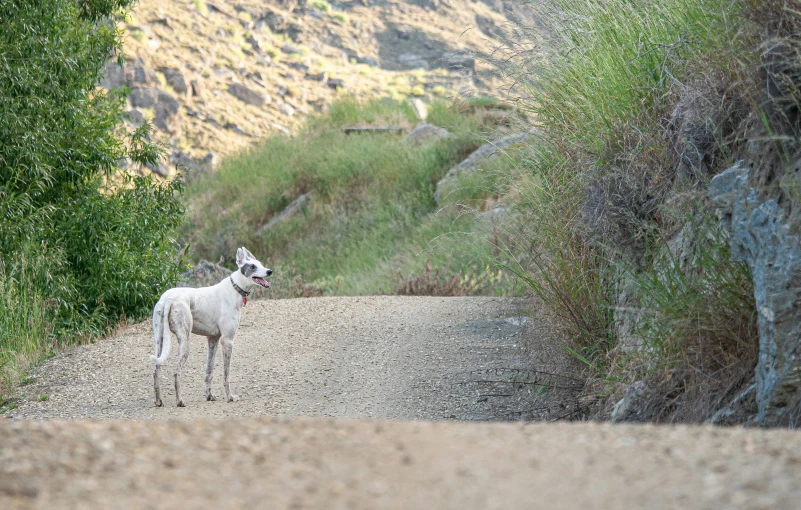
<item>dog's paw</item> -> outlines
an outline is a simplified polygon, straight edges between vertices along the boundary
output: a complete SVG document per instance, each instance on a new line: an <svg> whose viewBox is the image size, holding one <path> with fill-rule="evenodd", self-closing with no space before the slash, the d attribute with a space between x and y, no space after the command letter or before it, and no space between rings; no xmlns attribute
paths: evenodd
<svg viewBox="0 0 801 510"><path fill-rule="evenodd" d="M217 399L217 397L211 394L207 394L207 401L216 401Z"/></svg>
<svg viewBox="0 0 801 510"><path fill-rule="evenodd" d="M163 407L163 403L161 399L157 399L159 400L156 400L155 405L157 407Z"/></svg>
<svg viewBox="0 0 801 510"><path fill-rule="evenodd" d="M186 407L185 402L184 404L183 400L178 400L177 403L177 407Z"/></svg>
<svg viewBox="0 0 801 510"><path fill-rule="evenodd" d="M239 398L238 396L231 394L231 396L230 394L227 401L230 403L230 402L234 402L238 400Z"/></svg>

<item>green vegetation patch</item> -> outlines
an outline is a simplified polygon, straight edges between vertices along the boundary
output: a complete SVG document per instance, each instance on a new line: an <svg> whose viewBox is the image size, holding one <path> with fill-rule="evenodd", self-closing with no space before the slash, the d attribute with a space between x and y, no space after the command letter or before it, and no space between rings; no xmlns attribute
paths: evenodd
<svg viewBox="0 0 801 510"><path fill-rule="evenodd" d="M190 214L183 231L196 256L216 261L221 257L229 262L237 246L245 245L275 268L273 293L289 292L289 279L297 277L328 294L368 294L393 292L400 270L404 276L422 271L429 256L434 267L448 267L450 274L468 274L475 267L480 274L486 271L490 253L489 243L456 243L456 237L480 236L471 216L458 214L457 210L440 211L433 198L434 187L447 171L478 146L475 134L480 128L475 117L460 114L445 104L432 104L430 120L445 123L454 136L417 146L407 143L405 135L391 132L344 134L340 127L357 125L410 127L417 121L408 103L387 100L362 103L347 99L333 104L326 113L310 119L304 132L296 137L274 136L257 148L225 161L216 173L200 179L188 188ZM275 220L293 202L292 214ZM474 190L471 200L480 194Z"/></svg>

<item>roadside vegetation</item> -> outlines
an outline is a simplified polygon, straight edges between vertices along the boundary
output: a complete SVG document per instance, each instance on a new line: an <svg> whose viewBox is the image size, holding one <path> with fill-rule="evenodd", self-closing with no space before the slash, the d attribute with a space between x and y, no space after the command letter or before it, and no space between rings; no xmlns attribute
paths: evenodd
<svg viewBox="0 0 801 510"><path fill-rule="evenodd" d="M538 121L542 134L528 149L523 166L529 170L504 190L514 201L516 214L505 224L502 242L507 260L518 261L509 268L536 294L571 353L586 366L588 375L587 400L600 406L587 411L605 417L633 381L644 381L648 392L638 410L638 420L703 422L752 381L759 347L753 283L747 267L731 261L727 237L705 196L709 180L739 159L750 136L770 136L796 147L795 117L785 115L797 103L798 2L731 2L727 0L677 0L650 2L553 0L538 11L544 28L527 34L534 45L510 47L497 63L523 91L517 104Z"/></svg>
<svg viewBox="0 0 801 510"><path fill-rule="evenodd" d="M119 51L119 35L112 20L131 4L128 0L96 1L46 0L39 2L9 0L0 4L0 147L0 355L0 396L25 373L30 364L65 343L97 337L125 318L134 319L145 317L159 293L176 279L182 267L172 237L182 215L179 183L156 183L148 178L122 177L116 173L117 162L124 156L141 163L155 162L161 150L148 141L148 126L129 134L119 131L124 92L105 93L95 87L109 56Z"/></svg>
<svg viewBox="0 0 801 510"><path fill-rule="evenodd" d="M429 106L428 122L446 128L452 136L415 145L408 142L404 134L389 132L344 134L340 127L358 125L413 127L417 121L409 103L388 99L365 102L344 99L309 121L300 136L272 136L255 148L223 162L219 170L191 182L187 190L189 209L181 235L191 246L191 256L231 265L236 246L244 244L276 270L270 295L281 297L301 295L358 295L384 293L419 293L452 295L513 293L509 282L492 263L491 225L474 223L472 212L490 208L496 187L485 182L465 182L438 205L434 199L435 186L448 170L489 139L495 138L507 118L488 115L481 102L460 104L442 101ZM508 173L508 168L495 168L495 175Z"/></svg>

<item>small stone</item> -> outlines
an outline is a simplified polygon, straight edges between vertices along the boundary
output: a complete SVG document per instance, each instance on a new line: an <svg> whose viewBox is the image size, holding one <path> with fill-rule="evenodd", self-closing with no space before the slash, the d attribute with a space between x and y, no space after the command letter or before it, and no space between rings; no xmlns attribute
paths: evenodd
<svg viewBox="0 0 801 510"><path fill-rule="evenodd" d="M406 141L414 145L418 145L449 136L448 130L429 124L421 123L410 132L407 136Z"/></svg>
<svg viewBox="0 0 801 510"><path fill-rule="evenodd" d="M345 86L344 80L340 79L329 79L327 83L328 87L329 87L333 89L337 89L344 88Z"/></svg>
<svg viewBox="0 0 801 510"><path fill-rule="evenodd" d="M308 72L305 76L305 79L313 81L324 82L328 81L328 76L326 72L320 72L322 73L312 74L308 74Z"/></svg>
<svg viewBox="0 0 801 510"><path fill-rule="evenodd" d="M425 104L420 98L414 98L409 101L415 113L419 120L424 121L426 120L428 113L427 108Z"/></svg>
<svg viewBox="0 0 801 510"><path fill-rule="evenodd" d="M277 107L280 112L285 115L289 116L293 116L295 112L295 109L290 105L286 103L282 102L277 104Z"/></svg>
<svg viewBox="0 0 801 510"><path fill-rule="evenodd" d="M287 43L281 48L282 52L286 53L287 54L300 54L303 52L298 47L290 43Z"/></svg>
<svg viewBox="0 0 801 510"><path fill-rule="evenodd" d="M378 61L373 57L368 56L364 57L359 57L356 59L358 64L364 64L372 67L376 67L379 65Z"/></svg>
<svg viewBox="0 0 801 510"><path fill-rule="evenodd" d="M255 106L260 106L271 101L268 95L258 93L241 84L232 84L228 86L228 92L238 99L248 104Z"/></svg>
<svg viewBox="0 0 801 510"><path fill-rule="evenodd" d="M202 98L203 96L204 89L200 80L195 79L190 82L191 88L191 93L192 97Z"/></svg>

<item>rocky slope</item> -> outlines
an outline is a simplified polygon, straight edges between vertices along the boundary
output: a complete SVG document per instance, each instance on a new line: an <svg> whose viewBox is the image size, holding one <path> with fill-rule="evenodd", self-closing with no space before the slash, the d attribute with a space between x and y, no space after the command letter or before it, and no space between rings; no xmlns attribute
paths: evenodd
<svg viewBox="0 0 801 510"><path fill-rule="evenodd" d="M474 55L493 51L501 42L507 17L515 16L508 5L460 0L372 1L328 2L232 0L165 2L141 0L123 23L125 66L110 62L100 86L108 88L126 85L131 89L126 124L131 129L150 119L156 128L155 137L168 143L170 158L157 168L132 170L171 176L177 163L196 171L215 164L219 157L242 149L260 138L277 132L291 134L309 114L322 109L339 95L348 94L358 97L427 98L469 95L497 90L501 83L488 66L477 60Z"/></svg>

